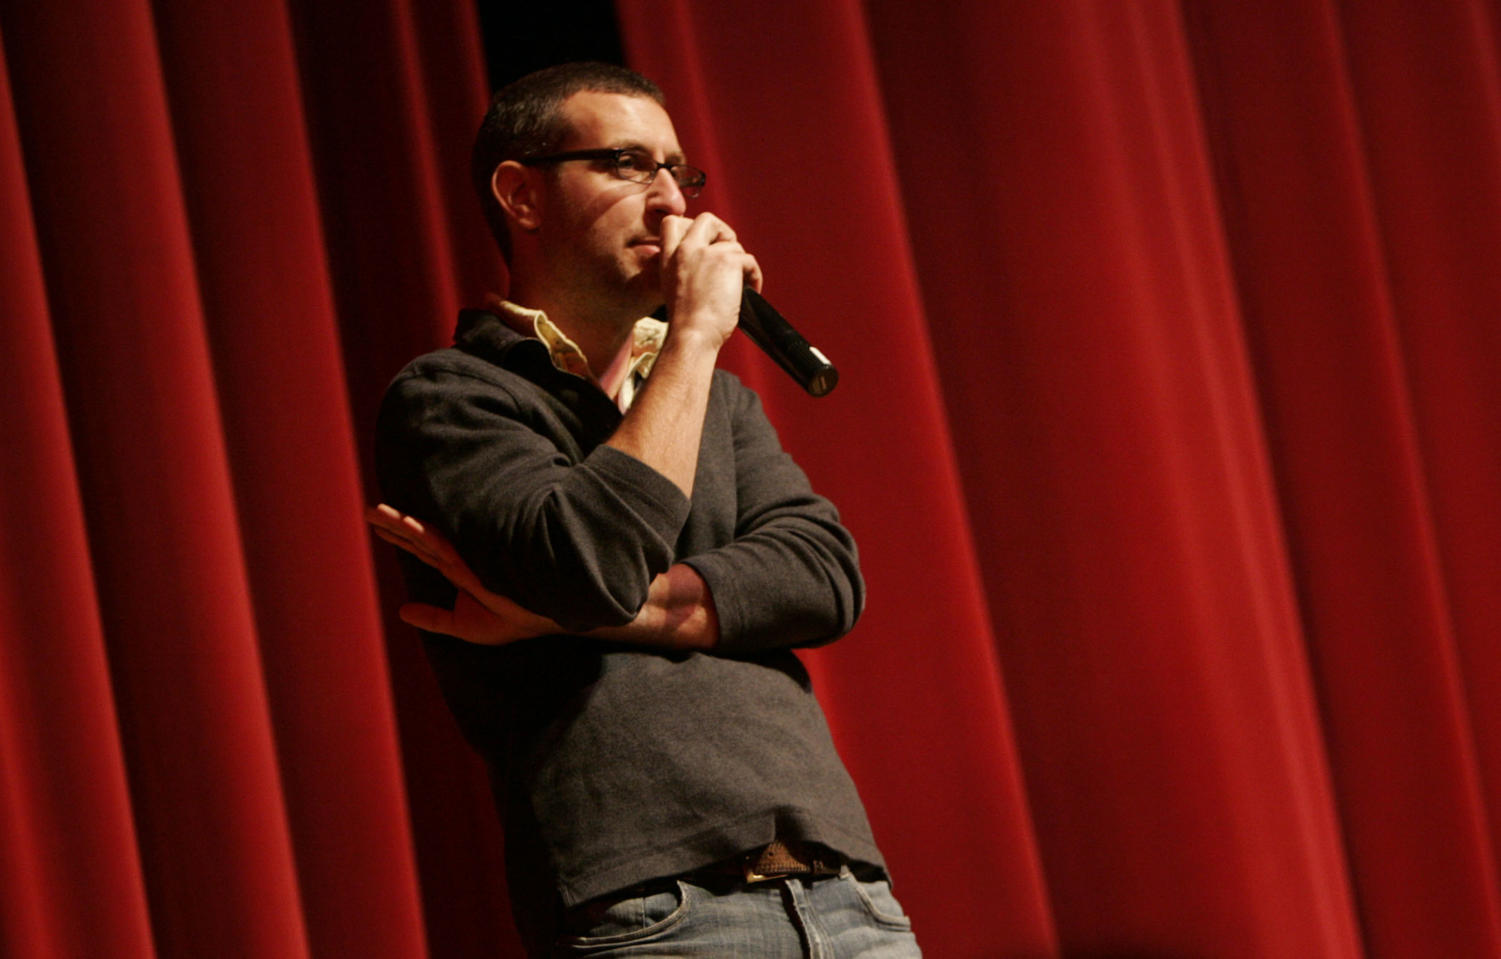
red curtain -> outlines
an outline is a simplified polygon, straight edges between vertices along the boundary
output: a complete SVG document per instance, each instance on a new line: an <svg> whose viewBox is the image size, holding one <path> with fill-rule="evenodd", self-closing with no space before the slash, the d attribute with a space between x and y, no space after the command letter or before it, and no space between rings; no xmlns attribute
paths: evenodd
<svg viewBox="0 0 1501 959"><path fill-rule="evenodd" d="M682 140L713 178L703 203L732 221L766 268L768 296L841 367L840 388L812 401L743 344L726 361L761 389L785 440L860 539L871 607L853 635L809 656L820 694L929 956L1501 957L1501 517L1501 10L1483 0L996 2L621 2L629 61L664 84ZM409 631L389 617L401 594L390 556L363 532L370 419L385 381L409 356L447 341L454 309L503 281L466 187L465 152L486 95L474 16L465 2L195 4L186 0L0 0L0 354L8 358L0 423L0 952L7 956L515 956L484 772L459 741Z"/></svg>

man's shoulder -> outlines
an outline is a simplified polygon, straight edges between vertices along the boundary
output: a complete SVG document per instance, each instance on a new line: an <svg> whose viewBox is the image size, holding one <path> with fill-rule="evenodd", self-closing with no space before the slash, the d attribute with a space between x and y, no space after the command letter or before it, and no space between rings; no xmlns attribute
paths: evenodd
<svg viewBox="0 0 1501 959"><path fill-rule="evenodd" d="M414 424L441 420L450 416L466 417L479 409L494 415L516 415L556 405L556 401L535 380L536 374L527 370L525 356L511 354L501 364L487 356L456 346L432 351L412 359L390 381L381 400L381 422L388 426L392 423ZM531 359L534 364L546 363L545 351L538 343L540 357Z"/></svg>
<svg viewBox="0 0 1501 959"><path fill-rule="evenodd" d="M453 345L423 354L409 361L394 377L389 388L393 390L413 380L472 380L512 389L526 381L526 368L545 355L545 349L539 341L529 340L512 331L497 317L485 311L466 310L461 312Z"/></svg>
<svg viewBox="0 0 1501 959"><path fill-rule="evenodd" d="M386 392L387 398L416 390L422 392L433 389L464 390L484 386L510 389L517 378L515 374L488 360L455 347L448 347L421 355L411 360L397 372L388 385Z"/></svg>
<svg viewBox="0 0 1501 959"><path fill-rule="evenodd" d="M409 378L449 375L461 375L482 378L511 377L515 376L492 357L483 356L457 346L449 346L422 354L410 360L393 378L393 383Z"/></svg>

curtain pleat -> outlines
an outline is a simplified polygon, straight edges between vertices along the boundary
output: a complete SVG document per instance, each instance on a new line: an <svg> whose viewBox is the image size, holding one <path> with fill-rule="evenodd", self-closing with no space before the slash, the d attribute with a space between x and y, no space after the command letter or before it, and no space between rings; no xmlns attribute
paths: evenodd
<svg viewBox="0 0 1501 959"><path fill-rule="evenodd" d="M1004 663L1045 874L1063 948L1085 952L1132 947L1165 954L1353 955L1358 948L1275 496L1193 91L1189 53L1172 4L973 4L948 4L938 17L897 4L868 5L917 260L952 420L986 441L959 445L959 457ZM897 52L912 47L945 51L943 72Z"/></svg>
<svg viewBox="0 0 1501 959"><path fill-rule="evenodd" d="M12 102L13 91L0 56L0 228L5 254L0 260L0 350L12 372L0 380L0 502L0 694L0 884L0 943L15 956L83 955L107 950L123 958L152 956L151 932L100 620L61 382Z"/></svg>
<svg viewBox="0 0 1501 959"><path fill-rule="evenodd" d="M301 904L314 954L422 955L423 943L397 738L374 576L364 558L369 540L355 505L363 495L326 256L289 21L279 3L265 2L223 6L182 4L156 10L174 127L232 474L288 820L295 844Z"/></svg>
<svg viewBox="0 0 1501 959"><path fill-rule="evenodd" d="M700 206L724 215L766 270L766 294L842 371L837 391L813 400L742 341L724 362L760 391L785 443L857 535L871 596L854 634L807 657L816 687L929 956L1501 957L1501 580L1501 272L1501 14L1486 0L991 2L633 0L616 5L629 63L661 82L686 151L711 174ZM374 499L369 435L383 386L408 358L449 341L454 311L506 282L468 186L467 149L487 97L476 15L468 0L381 3L0 0L0 422L0 955L519 956L507 903L502 840L485 771L457 735L412 632L392 614L403 593L390 549L372 549L359 510Z"/></svg>
<svg viewBox="0 0 1501 959"><path fill-rule="evenodd" d="M1427 18L1415 39L1396 5L1352 5L1349 16L1332 6L1286 3L1273 16L1227 5L1195 4L1207 113L1219 119L1214 137L1225 186L1221 193L1260 388L1318 688L1325 708L1324 734L1333 763L1340 817L1368 945L1377 954L1498 954L1494 849L1484 810L1435 505L1464 502L1433 494L1437 462L1423 452L1435 430L1417 419L1429 389L1414 376L1411 338L1426 339L1428 325L1476 324L1477 314L1456 318L1454 301L1481 292L1494 309L1497 284L1488 275L1479 287L1454 274L1417 299L1399 299L1395 274L1423 268L1414 230L1391 221L1440 215L1429 194L1467 163L1453 155L1460 116L1469 137L1484 114L1463 104L1487 86L1483 76L1464 76L1477 62L1459 54L1473 44L1469 32L1442 25L1462 4ZM1428 122L1413 110L1420 75L1460 94ZM1443 243L1495 242L1495 227L1467 230L1457 217L1442 224ZM1455 64L1393 62L1419 54L1425 43L1438 43ZM1443 379L1467 375L1464 354L1445 350ZM1408 167L1402 182L1377 180L1386 163ZM1440 416L1470 417L1462 401ZM1375 117L1392 127L1378 135L1370 126ZM1499 197L1492 175L1487 206ZM1423 168L1424 154L1447 157ZM1419 128L1454 123L1453 131Z"/></svg>
<svg viewBox="0 0 1501 959"><path fill-rule="evenodd" d="M94 574L131 797L111 811L134 825L156 949L167 955L212 955L229 944L245 955L423 954L423 932L380 620L359 506L362 490L287 16L274 3L215 11L194 4L158 9L123 3L7 6L4 19L27 183L76 456ZM111 705L108 696L78 696L80 715ZM117 944L105 939L79 954L115 953ZM15 641L42 641L29 629Z"/></svg>
<svg viewBox="0 0 1501 959"><path fill-rule="evenodd" d="M1467 890L1449 899L1436 890L1421 901L1422 923L1387 930L1395 944L1408 945L1449 924L1441 940L1501 953L1501 683L1496 637L1501 636L1501 519L1495 506L1501 486L1501 325L1501 282L1493 253L1501 247L1501 17L1496 5L1466 1L1429 9L1394 3L1340 5L1352 87L1356 91L1393 318L1393 337L1407 390L1414 472L1428 539L1426 554L1442 632L1434 634L1437 679L1424 717L1428 728L1404 734L1413 742L1436 730L1452 738L1447 767L1436 781L1413 782L1425 798L1442 789L1416 813L1407 805L1390 807L1416 826L1408 835L1385 834L1370 861L1370 877L1391 904L1401 895L1404 875L1432 874L1434 848L1413 839L1446 808L1449 820L1437 826L1443 867L1463 877ZM1379 719L1361 732L1369 748L1390 734L1403 712L1372 698L1369 711ZM1401 684L1388 704L1406 702L1413 694ZM1384 787L1399 796L1405 787L1393 783Z"/></svg>
<svg viewBox="0 0 1501 959"><path fill-rule="evenodd" d="M146 3L109 5L19 5L5 14L7 53L71 431L132 796L132 807L157 944L164 952L189 953L229 939L253 953L305 955L305 932L249 597L247 578L157 46ZM56 69L62 56L89 69Z"/></svg>

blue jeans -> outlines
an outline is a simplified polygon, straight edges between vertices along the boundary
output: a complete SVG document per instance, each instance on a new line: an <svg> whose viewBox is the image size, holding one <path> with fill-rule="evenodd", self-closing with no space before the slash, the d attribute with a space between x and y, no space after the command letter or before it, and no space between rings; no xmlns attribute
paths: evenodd
<svg viewBox="0 0 1501 959"><path fill-rule="evenodd" d="M838 876L807 879L793 877L749 885L690 877L664 881L572 911L553 953L559 957L739 957L803 959L913 959L921 956L911 926L885 880L862 882L846 867Z"/></svg>

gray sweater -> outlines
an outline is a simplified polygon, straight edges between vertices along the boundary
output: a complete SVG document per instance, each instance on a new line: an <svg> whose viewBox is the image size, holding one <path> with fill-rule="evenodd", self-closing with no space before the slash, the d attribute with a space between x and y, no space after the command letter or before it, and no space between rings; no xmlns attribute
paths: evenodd
<svg viewBox="0 0 1501 959"><path fill-rule="evenodd" d="M574 631L629 622L644 603L651 580L677 561L689 564L705 579L716 604L722 640L713 653L653 650L568 636L546 636L498 648L425 634L425 647L448 702L467 738L489 763L506 827L508 871L519 914L548 900L570 905L654 878L678 875L782 837L821 842L860 862L882 864L854 786L836 754L806 671L791 648L830 642L852 628L864 599L853 539L781 447L754 394L726 371L715 372L691 502L666 477L626 454L602 445L622 420L614 404L587 381L554 368L542 342L517 335L491 313L464 311L453 347L417 358L396 376L380 409L376 456L383 495L394 505L432 522L448 536L489 587ZM448 606L454 591L432 571L408 559L405 568L414 598Z"/></svg>

